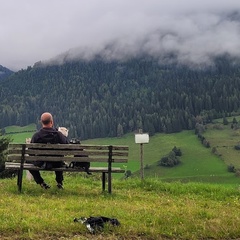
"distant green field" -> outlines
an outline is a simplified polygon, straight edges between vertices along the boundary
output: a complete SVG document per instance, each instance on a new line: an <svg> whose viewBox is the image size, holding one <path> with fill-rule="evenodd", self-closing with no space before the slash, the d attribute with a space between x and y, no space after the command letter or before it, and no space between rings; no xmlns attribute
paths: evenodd
<svg viewBox="0 0 240 240"><path fill-rule="evenodd" d="M156 177L168 181L173 180L209 182L234 183L240 181L233 174L228 172L226 163L215 155L211 153L211 149L203 147L203 146L193 131L183 131L179 133L169 134L157 134L150 138L149 144L144 144L144 166L148 165L150 169L145 169L144 172L145 177ZM87 143L118 144L124 144L129 146L130 150L128 169L134 172L138 172L140 167L140 146L134 143L134 134L129 134L121 138L112 138L88 140ZM157 166L157 161L161 159L163 156L168 154L175 145L180 148L183 154L181 158L181 165L172 168L168 168Z"/></svg>
<svg viewBox="0 0 240 240"><path fill-rule="evenodd" d="M22 127L17 126L13 125L15 126L10 126L3 128L5 129L5 133L8 134L13 133L28 132L26 131L31 132L37 131L36 130L36 124L32 124Z"/></svg>
<svg viewBox="0 0 240 240"><path fill-rule="evenodd" d="M221 125L221 128L216 128L216 125L212 124L209 124L208 127L207 131L203 134L206 139L210 142L211 148L216 147L218 153L225 163L225 164L229 165L231 164L240 169L240 151L236 150L235 149L234 147L240 143L240 130L233 130L230 125Z"/></svg>
<svg viewBox="0 0 240 240"><path fill-rule="evenodd" d="M143 150L144 166L148 165L149 169L144 169L144 177L154 177L159 178L165 181L182 181L187 182L191 181L195 182L210 182L225 184L233 183L238 185L239 179L234 174L227 171L227 167L229 162L228 154L224 155L225 159L212 154L211 148L205 148L194 133L194 131L183 131L179 133L169 134L156 134L155 136L151 137L149 143L144 145ZM129 145L129 161L126 165L126 169L131 171L134 175L138 176L140 167L140 145L135 143L135 137L133 133L129 133L120 138L89 139L81 143L96 144L106 144ZM181 164L172 168L168 168L157 166L157 162L171 151L174 146L180 148L183 154L181 157ZM205 134L212 144L214 140L219 142L222 136L227 143L223 145L232 144L236 141L234 140L231 144L231 138L227 138L229 130L213 130L209 127ZM26 133L18 133L11 135L15 142L20 143L25 142L25 138L33 136L31 131ZM235 150L234 154L239 154Z"/></svg>
<svg viewBox="0 0 240 240"><path fill-rule="evenodd" d="M30 138L36 130L36 125L34 124L30 124L30 125L22 127L16 126L9 126L4 128L5 132L6 135L12 139L16 143L24 143L26 138Z"/></svg>

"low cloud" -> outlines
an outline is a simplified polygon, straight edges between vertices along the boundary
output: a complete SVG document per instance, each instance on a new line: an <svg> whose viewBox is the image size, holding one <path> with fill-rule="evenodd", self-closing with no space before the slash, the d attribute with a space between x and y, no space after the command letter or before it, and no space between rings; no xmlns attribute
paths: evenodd
<svg viewBox="0 0 240 240"><path fill-rule="evenodd" d="M163 60L168 60L169 56L174 55L177 61L184 64L210 64L213 58L220 55L227 54L233 57L240 57L240 4L238 0L231 0L222 3L218 0L206 1L178 0L170 0L166 1L152 0L147 1L139 0L128 1L124 0L82 0L62 1L56 0L48 1L44 0L39 2L24 0L19 3L13 0L5 1L1 4L3 13L0 17L2 27L0 32L1 42L0 50L1 50L0 64L7 67L17 69L26 67L38 61L48 61L57 57L59 63L69 59L92 59L98 54L109 60L114 59L121 59L147 54Z"/></svg>

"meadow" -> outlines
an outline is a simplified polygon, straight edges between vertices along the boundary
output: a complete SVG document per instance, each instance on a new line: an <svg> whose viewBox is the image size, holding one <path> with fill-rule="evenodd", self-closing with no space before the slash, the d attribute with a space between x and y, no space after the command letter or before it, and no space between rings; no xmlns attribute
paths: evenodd
<svg viewBox="0 0 240 240"><path fill-rule="evenodd" d="M217 152L220 157L220 159L223 159L226 164L229 165L233 165L237 168L240 169L240 151L236 151L234 147L240 143L240 129L236 129L236 130L232 129L230 124L228 125L223 125L218 122L213 123L215 124L209 124L207 125L207 129L204 135L209 141L211 145L215 147Z"/></svg>
<svg viewBox="0 0 240 240"><path fill-rule="evenodd" d="M99 179L73 175L65 175L65 190L59 190L54 184L53 175L48 174L44 176L53 188L46 190L42 189L33 182L25 180L22 194L17 193L16 179L4 179L0 181L0 200L1 204L0 213L0 240L7 240L49 239L74 240L91 239L124 240L131 239L135 240L140 239L152 240L159 239L240 239L239 216L240 199L239 189L235 187L229 187L211 184L193 183L187 183L183 184L178 182L167 183L157 179L146 179L142 181L139 179L113 180L113 194L102 193ZM121 226L105 225L104 230L92 235L82 223L74 222L74 218L88 217L91 216L102 216L119 219Z"/></svg>
<svg viewBox="0 0 240 240"><path fill-rule="evenodd" d="M234 149L234 144L238 144L238 132L231 129L229 125L225 126L221 123L221 128L213 128L214 124L209 124L204 135L210 142L211 146L210 148L205 148L195 134L193 130L187 131L183 131L179 133L167 134L160 133L150 137L149 143L143 145L144 176L157 178L163 181L201 182L220 184L239 184L239 179L234 174L228 171L228 165L233 164L240 169L240 163L238 159L240 153ZM140 168L140 145L135 143L135 137L134 133L129 133L120 138L89 139L81 142L88 144L126 145L129 146L129 162L124 165L118 165L121 167L131 171L134 176L140 176L139 170ZM170 152L174 146L180 148L182 152L182 156L180 158L181 163L173 168L169 168L158 166L158 161ZM32 136L35 126L32 124L23 128L28 132L22 132L22 128L18 128L14 126L6 128L6 131L10 132L15 131L15 134L10 135L14 142L19 143L25 142L25 139ZM211 150L215 145L220 153L222 148L221 156L214 155ZM115 178L122 178L122 174L117 174ZM216 120L215 125L219 125L221 120ZM226 147L220 147L223 146L228 146L226 152ZM220 140L222 145L219 145Z"/></svg>
<svg viewBox="0 0 240 240"><path fill-rule="evenodd" d="M120 174L114 175L113 184L113 193L111 194L101 192L101 185L100 176L96 174L89 176L85 174L65 174L64 190L60 190L55 186L54 173L43 172L43 176L52 187L48 190L42 189L32 181L27 180L24 176L23 183L23 190L20 195L17 190L16 179L0 179L0 201L1 205L0 214L0 239L6 240L53 239L79 240L84 239L131 239L142 239L151 240L160 239L240 239L239 219L240 195L239 178L226 170L230 160L227 156L217 156L210 151L213 145L219 146L220 136L225 136L224 146L229 144L229 150L235 143L235 138L230 145L227 135L236 135L227 128L216 129L209 125L205 135L211 141L211 148L205 148L192 130L173 134L157 134L151 137L149 144L144 144L144 166L149 165L144 170L145 178L141 181L139 177L140 157L140 146L134 142L134 133L129 133L120 138L92 139L82 142L89 143L129 145L129 162L125 168L133 172L133 176L127 179ZM103 231L91 235L84 224L74 222L73 218L86 217L90 216L104 216L118 219L122 225L117 227L106 225ZM172 168L157 167L157 161L175 146L179 147L183 154L181 158L181 164ZM31 137L32 132L25 133L21 132L11 135L14 142L24 142L26 137Z"/></svg>

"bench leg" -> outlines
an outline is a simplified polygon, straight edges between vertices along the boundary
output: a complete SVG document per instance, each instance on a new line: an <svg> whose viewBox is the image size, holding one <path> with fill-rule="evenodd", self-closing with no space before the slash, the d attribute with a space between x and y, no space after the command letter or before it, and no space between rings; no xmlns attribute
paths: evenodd
<svg viewBox="0 0 240 240"><path fill-rule="evenodd" d="M102 191L105 191L106 179L105 172L102 172Z"/></svg>
<svg viewBox="0 0 240 240"><path fill-rule="evenodd" d="M111 170L108 174L108 193L112 193L112 181Z"/></svg>
<svg viewBox="0 0 240 240"><path fill-rule="evenodd" d="M22 188L22 181L23 175L23 171L19 170L18 173L17 185L18 187L19 192L21 192Z"/></svg>

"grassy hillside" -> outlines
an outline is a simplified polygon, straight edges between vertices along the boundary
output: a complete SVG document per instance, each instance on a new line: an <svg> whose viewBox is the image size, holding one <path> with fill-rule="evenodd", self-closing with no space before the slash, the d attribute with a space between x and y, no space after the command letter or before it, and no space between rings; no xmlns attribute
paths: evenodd
<svg viewBox="0 0 240 240"><path fill-rule="evenodd" d="M233 164L236 168L240 169L240 151L234 150L234 146L239 144L240 142L240 129L235 130L231 128L231 123L233 118L231 117L232 118L228 118L229 124L227 125L223 125L221 120L218 120L213 123L215 124L208 124L207 127L206 132L203 133L204 137L210 142L211 148L215 147L221 159L228 165ZM236 118L238 122L240 121L240 117L236 117Z"/></svg>
<svg viewBox="0 0 240 240"><path fill-rule="evenodd" d="M159 178L165 181L182 181L186 182L190 181L218 183L225 184L238 184L239 180L234 174L227 171L227 165L229 161L228 155L221 158L211 153L211 148L205 148L197 137L193 131L183 131L179 133L169 134L157 134L150 138L149 144L144 144L144 166L149 165L148 169L144 170L145 177L154 177ZM140 161L140 148L139 144L135 144L134 134L130 133L120 138L91 139L81 142L92 144L108 144L129 145L129 161L126 165L128 170L129 170L137 176L139 175ZM157 161L169 153L174 146L180 148L183 154L181 157L181 164L172 168L168 168L157 166ZM33 132L28 132L26 133L19 133L11 135L15 142L24 142L26 137L31 137ZM218 130L211 131L210 127L206 132L206 137L212 136L210 141L212 142L214 138L219 139L222 132ZM226 138L224 140L230 144L230 140ZM119 174L115 176L119 178L123 176ZM28 128L32 129L32 125ZM226 134L230 131L226 130Z"/></svg>
<svg viewBox="0 0 240 240"><path fill-rule="evenodd" d="M180 133L168 134L157 134L150 138L149 144L144 144L144 165L148 164L149 169L145 169L144 172L146 177L155 177L169 181L170 180L195 181L208 182L231 183L237 183L239 180L231 173L227 172L227 165L217 156L211 153L211 149L205 148L201 143L193 131L184 131ZM116 144L124 144L129 146L130 150L128 169L134 172L139 170L140 166L140 146L134 143L134 134L129 134L120 139L117 138L109 139L110 138L89 140L85 142L91 143ZM175 146L179 147L182 151L183 155L181 158L181 164L173 168L168 168L157 166L157 161L163 156L169 154L167 153Z"/></svg>
<svg viewBox="0 0 240 240"><path fill-rule="evenodd" d="M148 169L145 170L145 176L157 176L167 181L173 180L190 181L210 182L223 183L235 183L239 180L231 173L227 172L227 167L225 163L218 157L212 154L210 149L203 147L198 138L193 133L189 131L185 131L185 132L163 136L162 137L166 143L162 143L165 147L169 146L175 146L179 147L182 151L183 155L180 157L181 161L180 165L173 168L168 168L160 167L155 163Z"/></svg>
<svg viewBox="0 0 240 240"><path fill-rule="evenodd" d="M24 177L22 194L17 193L16 179L0 179L0 200L1 204L0 215L0 239L7 240L53 239L72 240L100 239L113 240L120 239L125 240L137 240L144 239L148 240L185 239L240 239L239 218L239 179L233 174L227 172L227 155L220 158L211 153L211 148L204 148L192 130L174 134L158 134L150 138L149 144L144 145L144 163L149 165L151 169L145 169L145 178L143 182L139 178L121 179L113 178L113 194L102 193L100 175L96 174L89 176L85 174L65 174L64 190L59 191L55 185L54 173L42 172L44 179L53 187L46 191ZM138 175L139 165L139 145L134 143L134 134L128 134L120 138L93 139L83 142L90 143L128 145L130 149L129 162L126 167ZM118 219L121 223L120 227L106 226L102 232L91 235L83 224L74 222L73 218L86 217L90 216L104 216ZM181 165L173 168L165 168L156 166L156 162L171 150L174 145L182 149ZM210 138L225 136L224 145L228 144L227 127L224 134L218 134L220 130L209 128L204 134ZM28 133L28 135L23 137L22 133L12 135L15 142L24 142L26 137L31 137L32 133ZM213 139L210 144L214 144Z"/></svg>

